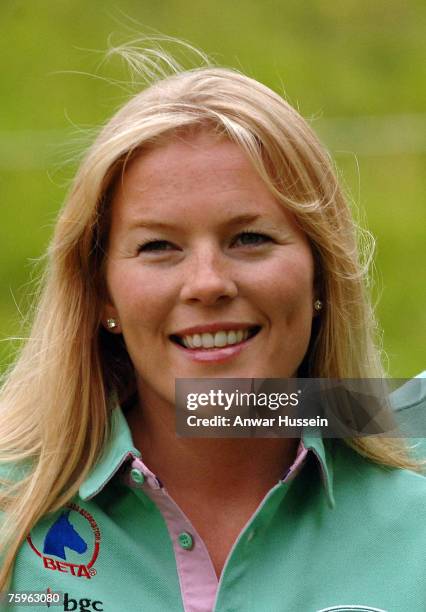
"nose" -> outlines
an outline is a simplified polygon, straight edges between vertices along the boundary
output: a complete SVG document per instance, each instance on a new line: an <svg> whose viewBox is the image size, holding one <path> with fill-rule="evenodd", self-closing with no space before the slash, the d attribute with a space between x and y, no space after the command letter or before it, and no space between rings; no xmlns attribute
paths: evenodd
<svg viewBox="0 0 426 612"><path fill-rule="evenodd" d="M180 296L182 301L187 302L197 302L207 305L214 305L221 301L234 298L238 293L238 288L232 273L231 264L224 254L220 252L220 249L210 246L199 250L189 257L188 265L185 271L185 278L183 282Z"/></svg>

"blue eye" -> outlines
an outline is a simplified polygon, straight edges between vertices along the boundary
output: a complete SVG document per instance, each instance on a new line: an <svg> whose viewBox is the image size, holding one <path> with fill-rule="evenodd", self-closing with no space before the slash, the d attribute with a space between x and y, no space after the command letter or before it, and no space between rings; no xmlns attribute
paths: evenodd
<svg viewBox="0 0 426 612"><path fill-rule="evenodd" d="M270 237L264 234L259 233L255 232L245 231L238 234L237 240L240 240L243 246L255 246L263 244L266 242L272 241Z"/></svg>
<svg viewBox="0 0 426 612"><path fill-rule="evenodd" d="M163 240L154 240L138 246L138 252L146 252L159 251L170 250L164 247L168 247L172 248L173 246L170 242Z"/></svg>

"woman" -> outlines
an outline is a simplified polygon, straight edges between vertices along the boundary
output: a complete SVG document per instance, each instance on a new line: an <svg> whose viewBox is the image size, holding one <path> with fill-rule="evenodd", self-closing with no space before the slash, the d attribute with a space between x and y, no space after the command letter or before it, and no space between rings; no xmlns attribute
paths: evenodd
<svg viewBox="0 0 426 612"><path fill-rule="evenodd" d="M9 592L64 592L63 610L346 610L349 604L363 610L425 610L426 603L421 568L420 518L425 484L402 445L383 438L361 438L335 443L306 435L301 439L182 439L175 435L174 386L176 378L382 377L374 317L364 286L365 268L359 261L355 227L326 152L299 114L269 88L233 70L206 67L161 79L131 99L105 126L82 163L55 230L45 283L30 338L3 389L1 435L4 484L2 499L4 511L2 589L10 576Z"/></svg>

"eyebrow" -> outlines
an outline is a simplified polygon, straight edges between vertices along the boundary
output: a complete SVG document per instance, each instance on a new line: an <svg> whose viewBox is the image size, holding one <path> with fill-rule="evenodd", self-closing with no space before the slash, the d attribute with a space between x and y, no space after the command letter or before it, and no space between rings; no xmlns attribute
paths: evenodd
<svg viewBox="0 0 426 612"><path fill-rule="evenodd" d="M131 224L131 229L141 228L154 229L173 229L177 227L175 224L155 220L155 219L143 219L138 220ZM252 223L263 216L259 214L243 214L232 217L221 224L221 226L227 226L236 227L244 225L250 223Z"/></svg>

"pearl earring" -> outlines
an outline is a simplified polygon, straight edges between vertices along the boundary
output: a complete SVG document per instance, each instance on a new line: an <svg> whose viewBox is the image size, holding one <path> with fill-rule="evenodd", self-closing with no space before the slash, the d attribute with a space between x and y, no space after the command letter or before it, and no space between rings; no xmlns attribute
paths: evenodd
<svg viewBox="0 0 426 612"><path fill-rule="evenodd" d="M314 303L314 309L318 312L323 309L323 304L321 300L317 299Z"/></svg>
<svg viewBox="0 0 426 612"><path fill-rule="evenodd" d="M108 318L106 322L106 325L109 330L110 330L114 329L118 327L118 323L116 319L112 318Z"/></svg>

